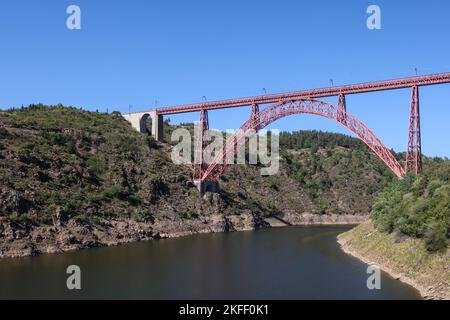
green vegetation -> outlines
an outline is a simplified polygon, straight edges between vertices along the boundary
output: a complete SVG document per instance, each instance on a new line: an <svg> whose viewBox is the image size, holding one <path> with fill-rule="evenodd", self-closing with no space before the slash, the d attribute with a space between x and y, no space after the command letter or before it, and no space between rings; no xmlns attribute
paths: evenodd
<svg viewBox="0 0 450 320"><path fill-rule="evenodd" d="M0 209L0 217L5 216L16 223L23 223L29 220L40 223L50 223L56 212L61 212L70 217L85 221L95 221L98 217L107 218L120 215L137 216L142 214L144 219L148 219L148 211L143 200L146 190L137 186L142 182L135 178L138 168L138 163L151 152L156 152L156 143L150 138L133 131L118 112L110 114L86 111L61 105L51 106L38 105L0 112L0 136L3 153L0 153L0 179L2 187L0 191L0 201L4 204ZM153 177L150 171L143 180ZM154 156L164 157L162 153Z"/></svg>
<svg viewBox="0 0 450 320"><path fill-rule="evenodd" d="M370 206L379 190L385 187L394 177L390 171L369 149L364 143L359 140L345 135L328 133L317 131L304 131L291 133L281 133L280 138L281 153L286 162L289 169L289 175L297 182L313 201L315 207L314 212L319 214L334 213L359 214L370 211Z"/></svg>
<svg viewBox="0 0 450 320"><path fill-rule="evenodd" d="M373 206L372 219L377 227L382 231L390 233L397 231L409 236L423 239L428 250L433 251L446 250L450 236L450 161L435 160L431 161L427 161L427 169L423 175L417 177L410 175L400 180L394 180L379 196Z"/></svg>
<svg viewBox="0 0 450 320"><path fill-rule="evenodd" d="M136 220L171 219L182 217L194 219L200 214L216 212L210 203L199 203L198 193L191 181L192 168L173 164L170 158L172 144L156 142L151 136L138 133L116 111L110 114L86 111L61 105L47 106L39 104L0 113L0 204L0 217L22 222L28 220L33 223L52 223L57 212L69 217L84 221L129 217ZM223 214L240 215L251 212L262 216L273 213L283 216L287 211L290 215L305 213L367 215L378 193L395 178L385 165L359 140L348 136L316 131L291 132L280 135L281 153L280 173L274 176L264 177L260 175L261 164L245 166L232 166L222 178L220 198L215 204ZM432 220L439 225L433 228L434 232L420 231L433 245L438 244L442 230L441 220ZM167 118L164 125L167 142L175 127L183 127L193 132L192 123L173 126ZM430 188L445 192L434 178L430 178ZM407 225L415 232L420 232Z"/></svg>
<svg viewBox="0 0 450 320"><path fill-rule="evenodd" d="M282 132L280 135L280 144L281 148L290 149L306 149L312 148L315 152L320 148L329 148L341 147L349 149L361 149L365 146L363 142L359 140L343 134L328 133L314 130L310 131L304 131L291 133L287 132Z"/></svg>

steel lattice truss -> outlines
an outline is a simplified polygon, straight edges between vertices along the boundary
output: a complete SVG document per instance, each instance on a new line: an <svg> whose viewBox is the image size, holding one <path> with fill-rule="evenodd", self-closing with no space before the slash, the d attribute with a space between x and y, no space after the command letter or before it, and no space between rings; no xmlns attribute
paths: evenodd
<svg viewBox="0 0 450 320"><path fill-rule="evenodd" d="M226 169L229 164L229 160L234 158L236 154L236 147L241 140L248 138L250 134L265 127L279 119L290 115L299 114L313 114L325 117L339 123L351 131L361 139L394 173L398 177L402 177L406 173L404 168L400 164L389 149L385 146L375 134L360 121L345 111L345 103L340 103L338 107L322 101L313 99L303 99L295 101L283 101L269 106L259 112L259 117L252 117L242 125L230 139L228 139L222 150L218 153L211 163L202 174L201 181L218 181Z"/></svg>
<svg viewBox="0 0 450 320"><path fill-rule="evenodd" d="M406 171L416 174L420 174L422 167L421 137L420 124L419 96L419 88L415 86L412 91L411 105L410 109L409 124L409 130L407 151L406 160Z"/></svg>
<svg viewBox="0 0 450 320"><path fill-rule="evenodd" d="M342 95L355 94L398 89L433 85L450 83L450 73L437 74L390 80L364 83L326 88L267 95L250 97L245 98L208 102L177 106L169 107L165 107L157 109L158 115L165 115L205 110L209 110L249 106L257 104L264 104L277 103L280 101L306 99L317 99L326 97L330 97Z"/></svg>

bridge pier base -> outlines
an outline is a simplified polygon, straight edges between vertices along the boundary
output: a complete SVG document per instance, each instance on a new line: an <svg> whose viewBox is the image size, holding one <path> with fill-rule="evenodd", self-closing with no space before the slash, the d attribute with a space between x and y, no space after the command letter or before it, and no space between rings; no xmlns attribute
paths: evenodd
<svg viewBox="0 0 450 320"><path fill-rule="evenodd" d="M219 187L219 183L216 181L208 181L194 180L194 184L196 185L198 190L199 190L200 194L203 194L207 192L216 193L218 193L220 189Z"/></svg>
<svg viewBox="0 0 450 320"><path fill-rule="evenodd" d="M164 120L162 115L154 115L156 116L152 117L152 128L151 133L152 135L155 139L156 140L160 142L163 142L164 138L164 134L163 130L164 126Z"/></svg>

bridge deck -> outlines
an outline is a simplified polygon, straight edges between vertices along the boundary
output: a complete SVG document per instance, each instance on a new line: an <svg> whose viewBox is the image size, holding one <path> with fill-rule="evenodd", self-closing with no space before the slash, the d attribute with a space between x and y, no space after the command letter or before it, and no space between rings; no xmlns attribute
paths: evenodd
<svg viewBox="0 0 450 320"><path fill-rule="evenodd" d="M337 96L341 94L354 94L408 88L415 86L425 86L450 83L450 73L445 73L423 76L419 76L399 79L365 83L335 87L292 92L288 93L277 94L258 96L236 99L225 100L168 107L160 108L156 110L159 115L163 115L185 113L199 111L203 109L209 110L248 106L255 104L265 104L278 102L284 100L298 100L304 98L319 98Z"/></svg>

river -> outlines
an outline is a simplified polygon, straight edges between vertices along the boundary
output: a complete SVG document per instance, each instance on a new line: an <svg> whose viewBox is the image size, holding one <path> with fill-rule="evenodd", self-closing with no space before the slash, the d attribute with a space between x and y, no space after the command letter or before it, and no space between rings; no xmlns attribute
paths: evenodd
<svg viewBox="0 0 450 320"><path fill-rule="evenodd" d="M115 247L92 249L55 255L0 260L0 299L203 299L420 299L419 291L394 279L385 273L381 273L381 290L368 290L367 285L367 265L344 253L336 242L337 235L348 230L350 226L308 226L270 229L222 234L207 234L171 239L148 241ZM81 290L68 290L66 286L67 275L66 270L69 265L78 265L81 270Z"/></svg>

